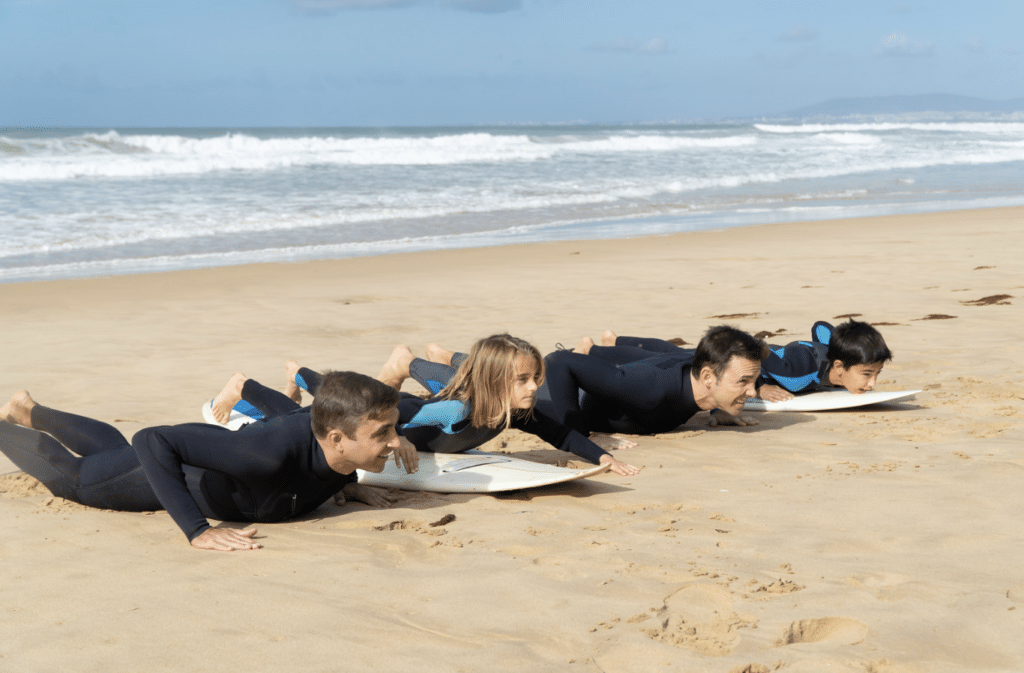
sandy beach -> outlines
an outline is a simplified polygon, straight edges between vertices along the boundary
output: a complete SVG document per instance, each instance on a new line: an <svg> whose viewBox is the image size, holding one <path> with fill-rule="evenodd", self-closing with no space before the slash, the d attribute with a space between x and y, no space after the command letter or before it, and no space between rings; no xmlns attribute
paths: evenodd
<svg viewBox="0 0 1024 673"><path fill-rule="evenodd" d="M546 351L604 331L697 341L707 325L729 323L779 343L808 338L812 322L854 314L879 326L896 358L882 373L878 389L925 389L911 402L832 413L762 414L756 428L709 428L703 412L675 432L638 439L640 446L617 457L644 468L636 478L607 474L585 481L498 496L399 493L391 509L326 503L311 517L260 528L261 551L231 554L194 551L166 513L120 513L91 509L54 497L0 455L0 672L181 670L228 666L258 671L660 671L742 673L1024 671L1024 569L1020 528L1024 502L1024 356L1020 341L1024 301L1024 207L762 226L627 240L552 243L289 264L269 264L118 277L0 285L4 356L0 396L26 387L40 403L111 422L128 436L149 425L200 421L199 408L237 371L280 389L287 357L315 369L350 369L375 375L396 343L464 348L481 336L507 330ZM573 457L511 430L483 448L552 464Z"/></svg>

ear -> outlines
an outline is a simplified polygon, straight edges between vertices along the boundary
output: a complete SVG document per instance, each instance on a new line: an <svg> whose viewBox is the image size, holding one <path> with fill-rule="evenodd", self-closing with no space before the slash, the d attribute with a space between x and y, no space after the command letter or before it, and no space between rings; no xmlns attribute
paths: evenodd
<svg viewBox="0 0 1024 673"><path fill-rule="evenodd" d="M704 386L708 387L717 382L718 378L714 373L711 367L707 365L702 367L698 378Z"/></svg>
<svg viewBox="0 0 1024 673"><path fill-rule="evenodd" d="M347 438L341 430L337 429L330 429L324 438L321 442L324 447L333 451L341 453L344 451L344 442Z"/></svg>
<svg viewBox="0 0 1024 673"><path fill-rule="evenodd" d="M832 365L832 369L840 373L840 374L844 373L846 369L841 360L837 360L839 359L833 361Z"/></svg>

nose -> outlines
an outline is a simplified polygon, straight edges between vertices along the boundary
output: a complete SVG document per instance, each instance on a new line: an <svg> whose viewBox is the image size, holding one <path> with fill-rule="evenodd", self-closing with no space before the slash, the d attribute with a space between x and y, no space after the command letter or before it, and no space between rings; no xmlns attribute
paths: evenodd
<svg viewBox="0 0 1024 673"><path fill-rule="evenodd" d="M536 380L530 380L527 384L527 389L531 394L537 391L539 387Z"/></svg>
<svg viewBox="0 0 1024 673"><path fill-rule="evenodd" d="M748 384L746 388L745 393L748 398L754 398L757 394L756 385L756 381L753 381Z"/></svg>
<svg viewBox="0 0 1024 673"><path fill-rule="evenodd" d="M392 450L397 449L400 445L400 438L397 432L393 432L391 438L386 444L387 447Z"/></svg>
<svg viewBox="0 0 1024 673"><path fill-rule="evenodd" d="M877 375L871 377L866 384L866 390L873 390L877 382Z"/></svg>

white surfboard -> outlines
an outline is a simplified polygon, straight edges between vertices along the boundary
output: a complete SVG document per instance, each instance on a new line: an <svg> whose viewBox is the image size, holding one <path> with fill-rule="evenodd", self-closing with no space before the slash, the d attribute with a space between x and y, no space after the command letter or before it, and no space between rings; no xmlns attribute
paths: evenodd
<svg viewBox="0 0 1024 673"><path fill-rule="evenodd" d="M771 402L755 398L748 399L744 406L744 411L785 411L804 412L836 410L902 400L913 397L922 390L898 391L872 391L855 395L846 390L835 390L810 393L796 396L790 400L782 402Z"/></svg>
<svg viewBox="0 0 1024 673"><path fill-rule="evenodd" d="M488 493L536 487L578 480L610 470L610 465L600 465L584 469L565 468L499 455L471 450L460 454L447 454L419 452L419 470L409 475L390 458L383 472L375 473L358 470L359 483L375 486L400 488L405 490L447 493Z"/></svg>
<svg viewBox="0 0 1024 673"><path fill-rule="evenodd" d="M244 425L254 422L256 419L239 412L234 409L231 410L229 419L227 423L221 423L214 418L212 412L212 407L213 399L202 404L202 416L205 422L232 430L237 430Z"/></svg>

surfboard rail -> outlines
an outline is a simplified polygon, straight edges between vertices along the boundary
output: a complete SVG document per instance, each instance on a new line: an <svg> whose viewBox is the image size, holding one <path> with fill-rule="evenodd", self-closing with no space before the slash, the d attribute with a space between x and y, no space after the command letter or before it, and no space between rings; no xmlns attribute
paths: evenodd
<svg viewBox="0 0 1024 673"><path fill-rule="evenodd" d="M834 390L809 393L801 395L796 395L793 399L782 402L771 402L755 398L748 399L744 406L744 411L782 411L805 412L837 410L905 400L913 397L923 390L885 391L871 391L856 395L846 390Z"/></svg>
<svg viewBox="0 0 1024 673"><path fill-rule="evenodd" d="M419 470L411 475L390 460L381 474L357 470L360 483L374 486L446 493L489 493L523 489L569 482L597 475L610 469L610 465L599 465L583 469L565 468L521 459L510 456L490 454L473 450L458 454L440 454L419 452Z"/></svg>

